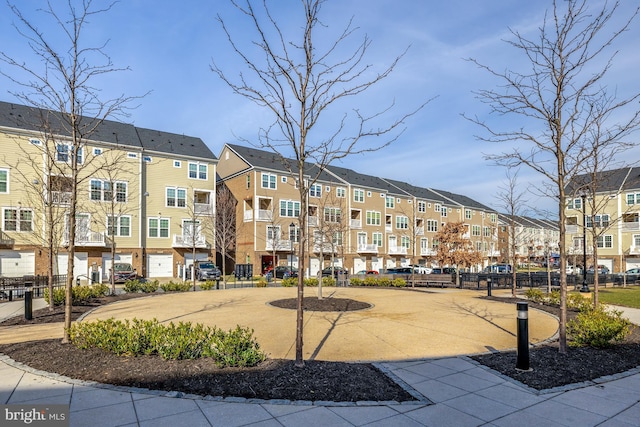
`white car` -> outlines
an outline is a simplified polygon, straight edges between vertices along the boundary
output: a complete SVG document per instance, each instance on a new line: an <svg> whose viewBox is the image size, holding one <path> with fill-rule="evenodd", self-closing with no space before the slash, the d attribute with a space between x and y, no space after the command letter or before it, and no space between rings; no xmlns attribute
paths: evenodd
<svg viewBox="0 0 640 427"><path fill-rule="evenodd" d="M579 267L573 266L567 266L566 269L566 274L581 274L581 270Z"/></svg>
<svg viewBox="0 0 640 427"><path fill-rule="evenodd" d="M432 273L432 269L428 267L421 265L410 265L410 267L413 267L415 273L418 274L430 274Z"/></svg>

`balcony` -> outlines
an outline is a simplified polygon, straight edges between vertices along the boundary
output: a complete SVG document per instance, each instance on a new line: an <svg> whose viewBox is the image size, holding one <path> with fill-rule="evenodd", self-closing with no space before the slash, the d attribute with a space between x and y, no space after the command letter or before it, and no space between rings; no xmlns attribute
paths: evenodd
<svg viewBox="0 0 640 427"><path fill-rule="evenodd" d="M629 231L640 231L640 222L622 222L621 227L622 232Z"/></svg>
<svg viewBox="0 0 640 427"><path fill-rule="evenodd" d="M308 219L308 225L312 227L314 227L318 225L318 217L316 216L309 216Z"/></svg>
<svg viewBox="0 0 640 427"><path fill-rule="evenodd" d="M172 247L189 248L193 248L194 246L197 248L206 248L207 246L206 240L204 236L200 235L196 236L183 235L179 234L174 234L173 237Z"/></svg>
<svg viewBox="0 0 640 427"><path fill-rule="evenodd" d="M253 221L253 210L245 210L244 213L244 217L243 215L244 222L249 222Z"/></svg>
<svg viewBox="0 0 640 427"><path fill-rule="evenodd" d="M629 255L640 255L640 246L631 246L629 249Z"/></svg>
<svg viewBox="0 0 640 427"><path fill-rule="evenodd" d="M71 192L51 191L50 196L51 196L50 201L51 203L55 204L66 205L70 204L71 200L72 194Z"/></svg>
<svg viewBox="0 0 640 427"><path fill-rule="evenodd" d="M391 255L407 255L408 251L407 248L403 247L389 247L388 253Z"/></svg>
<svg viewBox="0 0 640 427"><path fill-rule="evenodd" d="M290 240L280 240L276 241L267 241L266 243L265 250L270 251L276 250L277 251L292 251L294 246L293 247L293 242Z"/></svg>
<svg viewBox="0 0 640 427"><path fill-rule="evenodd" d="M351 219L350 222L350 227L353 229L361 229L362 227L362 221L359 219Z"/></svg>
<svg viewBox="0 0 640 427"><path fill-rule="evenodd" d="M377 254L378 252L378 248L377 244L358 244L357 248L357 252L360 253L368 253Z"/></svg>
<svg viewBox="0 0 640 427"><path fill-rule="evenodd" d="M578 234L578 225L566 225L566 233L569 234Z"/></svg>
<svg viewBox="0 0 640 427"><path fill-rule="evenodd" d="M260 209L259 211L258 209L258 214L256 220L261 221L271 221L273 217L273 212L270 210L264 210Z"/></svg>
<svg viewBox="0 0 640 427"><path fill-rule="evenodd" d="M315 253L319 253L321 252L324 254L334 253L337 253L338 249L338 245L333 245L332 249L332 244L328 242L324 242L326 243L315 243L314 242L312 251Z"/></svg>
<svg viewBox="0 0 640 427"><path fill-rule="evenodd" d="M5 233L2 231L0 231L0 247L9 248L13 247L15 240L11 238Z"/></svg>
<svg viewBox="0 0 640 427"><path fill-rule="evenodd" d="M385 231L389 233L393 232L392 231L392 225L390 224L386 224L385 227Z"/></svg>
<svg viewBox="0 0 640 427"><path fill-rule="evenodd" d="M420 256L434 256L437 254L435 250L430 248L420 248Z"/></svg>
<svg viewBox="0 0 640 427"><path fill-rule="evenodd" d="M106 235L105 233L88 231L83 233L76 233L74 241L74 246L81 246L86 247L90 246L97 247L107 247L111 245L111 241ZM63 246L69 246L69 235L66 231L62 241Z"/></svg>
<svg viewBox="0 0 640 427"><path fill-rule="evenodd" d="M416 230L416 235L420 236L424 235L424 227L416 227L415 232Z"/></svg>
<svg viewBox="0 0 640 427"><path fill-rule="evenodd" d="M195 214L204 215L212 215L213 213L213 207L211 204L203 203L194 203L194 212Z"/></svg>

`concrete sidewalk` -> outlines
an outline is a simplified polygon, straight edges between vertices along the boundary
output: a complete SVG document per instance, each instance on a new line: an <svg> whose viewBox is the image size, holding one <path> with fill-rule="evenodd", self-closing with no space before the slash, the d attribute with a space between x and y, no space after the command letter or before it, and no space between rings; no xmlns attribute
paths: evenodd
<svg viewBox="0 0 640 427"><path fill-rule="evenodd" d="M352 403L269 401L197 396L118 387L75 380L31 369L0 355L0 404L63 404L70 406L70 426L180 426L184 425L321 426L480 426L577 426L590 425L637 426L640 419L640 369L634 370L588 383L578 384L540 393L476 363L464 355L452 357L435 357L416 360L383 361L376 363L420 399L415 402L364 402ZM147 310L165 310L155 313L158 318L177 321L186 319L186 314L206 313L205 319L219 313L225 318L230 299L241 305L244 311L253 309L245 292L230 290L208 294L198 293L201 305L195 305L194 297L169 298L167 304L156 297L136 300L138 318ZM407 293L422 310L434 310L427 303L441 304L454 301L468 315L455 325L455 333L465 328L466 321L494 322L493 328L505 328L497 314L473 312L472 296L459 291L446 291L418 295ZM132 312L128 304L117 303L91 314L96 317ZM419 328L410 318L385 320L374 311L369 313L379 318L381 327L388 321L397 331L398 325ZM391 305L390 293L367 293L378 309L386 301ZM357 329L360 322L346 321L341 325L340 319L334 324ZM19 309L0 306L0 318ZM515 314L510 307L508 316L512 321ZM631 315L640 315L640 310L630 310ZM411 306L402 306L403 312L411 311ZM260 313L251 313L265 323ZM395 303L407 304L403 299ZM484 337L476 337L481 343Z"/></svg>

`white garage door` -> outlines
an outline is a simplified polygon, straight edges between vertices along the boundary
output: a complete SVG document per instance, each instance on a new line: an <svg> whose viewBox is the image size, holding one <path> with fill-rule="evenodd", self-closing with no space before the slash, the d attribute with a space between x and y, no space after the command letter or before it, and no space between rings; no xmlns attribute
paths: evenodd
<svg viewBox="0 0 640 427"><path fill-rule="evenodd" d="M105 281L110 277L110 272L112 264L111 259L111 253L106 253L102 255L102 274ZM132 264L132 254L115 254L114 262L119 262Z"/></svg>
<svg viewBox="0 0 640 427"><path fill-rule="evenodd" d="M366 259L361 257L358 257L354 258L354 273L358 273L359 271L366 270Z"/></svg>
<svg viewBox="0 0 640 427"><path fill-rule="evenodd" d="M320 269L320 259L318 258L311 258L310 261L310 276L313 277L317 276L318 273Z"/></svg>
<svg viewBox="0 0 640 427"><path fill-rule="evenodd" d="M147 276L151 278L156 277L173 277L173 257L171 254L167 255L163 254L149 254L147 257Z"/></svg>
<svg viewBox="0 0 640 427"><path fill-rule="evenodd" d="M88 280L87 276L88 274L88 253L78 252L74 254L74 280L80 276L82 281ZM62 275L67 274L68 262L68 254L59 254L57 257L57 267L55 265L53 269L58 268L55 274L60 274Z"/></svg>
<svg viewBox="0 0 640 427"><path fill-rule="evenodd" d="M609 270L611 273L613 270L613 260L611 259L599 259L598 261L598 265L602 265L606 266Z"/></svg>
<svg viewBox="0 0 640 427"><path fill-rule="evenodd" d="M0 275L7 277L18 277L26 275L35 275L35 255L33 252L25 251L0 250Z"/></svg>
<svg viewBox="0 0 640 427"><path fill-rule="evenodd" d="M372 266L372 270L379 271L381 271L383 268L383 262L382 258L374 257L372 257L372 261L371 262Z"/></svg>
<svg viewBox="0 0 640 427"><path fill-rule="evenodd" d="M627 258L626 261L626 270L634 268L640 268L640 258Z"/></svg>

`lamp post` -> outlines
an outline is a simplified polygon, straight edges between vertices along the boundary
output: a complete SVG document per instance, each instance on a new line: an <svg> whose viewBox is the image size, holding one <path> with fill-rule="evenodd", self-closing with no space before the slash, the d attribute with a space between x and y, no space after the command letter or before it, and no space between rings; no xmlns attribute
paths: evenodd
<svg viewBox="0 0 640 427"><path fill-rule="evenodd" d="M586 263L587 265L586 234L586 194L583 193L581 196L582 201L583 215L583 280L582 287L579 292L589 292L589 288L587 283L587 279L586 275L587 271Z"/></svg>

